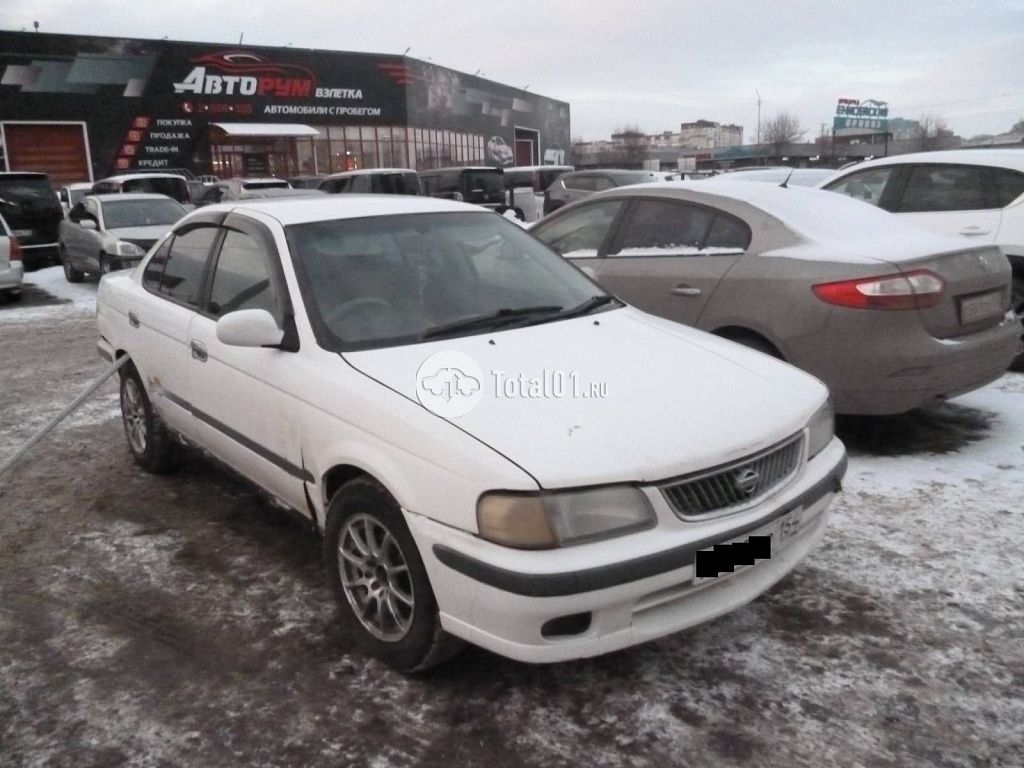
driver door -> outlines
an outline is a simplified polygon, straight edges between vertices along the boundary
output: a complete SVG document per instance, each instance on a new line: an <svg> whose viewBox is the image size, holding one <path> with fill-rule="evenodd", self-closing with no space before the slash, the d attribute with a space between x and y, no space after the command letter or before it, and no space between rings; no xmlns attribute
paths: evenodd
<svg viewBox="0 0 1024 768"><path fill-rule="evenodd" d="M282 327L289 302L273 236L264 226L248 218L228 215L223 224L223 237L213 261L203 306L190 327L189 372L193 409L200 442L220 459L294 509L305 509L303 479L313 479L302 467L299 432L293 413L297 404L290 395L290 369L294 362L293 353L274 348L254 348L225 345L217 339L216 322L225 314L240 309L266 309Z"/></svg>

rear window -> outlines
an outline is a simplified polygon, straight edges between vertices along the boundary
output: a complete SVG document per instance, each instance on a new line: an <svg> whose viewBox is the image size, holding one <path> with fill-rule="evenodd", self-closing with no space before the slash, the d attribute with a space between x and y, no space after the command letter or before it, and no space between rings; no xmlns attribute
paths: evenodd
<svg viewBox="0 0 1024 768"><path fill-rule="evenodd" d="M477 170L463 170L461 179L462 185L462 193L466 202L478 204L485 203L504 202L504 184L503 173L499 171Z"/></svg>
<svg viewBox="0 0 1024 768"><path fill-rule="evenodd" d="M153 198L144 200L108 201L103 204L104 223L107 229L175 224L187 211L174 200Z"/></svg>
<svg viewBox="0 0 1024 768"><path fill-rule="evenodd" d="M375 174L371 176L370 187L371 193L387 194L419 195L419 179L416 173L390 173L386 174Z"/></svg>
<svg viewBox="0 0 1024 768"><path fill-rule="evenodd" d="M183 178L169 177L141 177L125 179L120 186L123 192L133 192L163 194L181 203L191 202L187 182Z"/></svg>
<svg viewBox="0 0 1024 768"><path fill-rule="evenodd" d="M287 189L291 187L288 182L284 180L262 181L246 182L242 184L242 189L248 190L267 189Z"/></svg>
<svg viewBox="0 0 1024 768"><path fill-rule="evenodd" d="M12 202L45 202L59 205L59 201L47 177L43 176L0 176L0 199L6 199Z"/></svg>

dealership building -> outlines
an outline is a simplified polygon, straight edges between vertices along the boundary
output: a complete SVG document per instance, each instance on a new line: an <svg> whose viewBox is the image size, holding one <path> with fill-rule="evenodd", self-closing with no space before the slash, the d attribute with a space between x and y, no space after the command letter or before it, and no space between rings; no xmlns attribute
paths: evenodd
<svg viewBox="0 0 1024 768"><path fill-rule="evenodd" d="M411 167L419 170L456 165L524 165L566 162L570 140L569 104L405 56L300 49L0 31L0 169L45 171L59 184L93 180L128 170L187 169L196 175L283 177L379 167Z"/></svg>

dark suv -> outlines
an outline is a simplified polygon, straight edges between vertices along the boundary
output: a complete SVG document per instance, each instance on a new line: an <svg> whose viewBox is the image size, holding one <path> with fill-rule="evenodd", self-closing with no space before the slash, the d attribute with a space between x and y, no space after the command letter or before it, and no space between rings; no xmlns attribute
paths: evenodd
<svg viewBox="0 0 1024 768"><path fill-rule="evenodd" d="M59 224L63 217L63 209L46 173L35 172L0 173L0 215L7 223L13 235L21 247L25 269L35 269L58 261Z"/></svg>
<svg viewBox="0 0 1024 768"><path fill-rule="evenodd" d="M463 201L500 211L506 208L504 177L502 169L495 167L453 167L419 172L423 195Z"/></svg>

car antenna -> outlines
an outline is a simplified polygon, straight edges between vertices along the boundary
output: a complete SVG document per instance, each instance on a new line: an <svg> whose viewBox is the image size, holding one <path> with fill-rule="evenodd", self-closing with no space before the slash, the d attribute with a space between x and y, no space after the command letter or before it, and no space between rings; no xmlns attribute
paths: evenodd
<svg viewBox="0 0 1024 768"><path fill-rule="evenodd" d="M790 171L785 180L779 185L781 188L788 189L788 183L792 175L795 170L795 167L790 169Z"/></svg>

